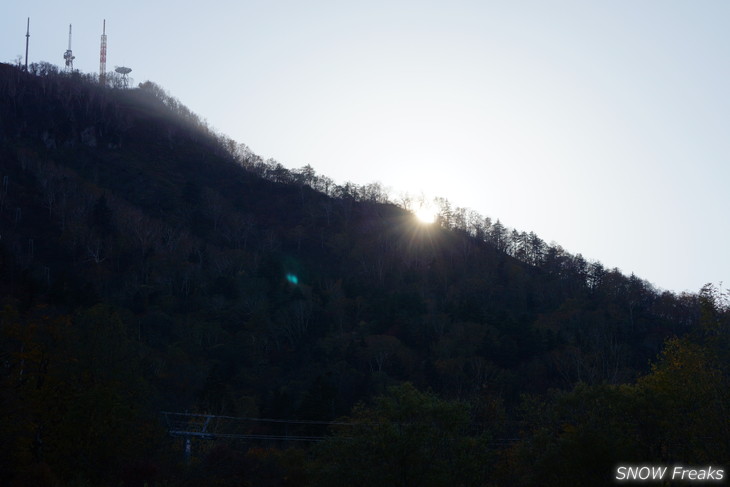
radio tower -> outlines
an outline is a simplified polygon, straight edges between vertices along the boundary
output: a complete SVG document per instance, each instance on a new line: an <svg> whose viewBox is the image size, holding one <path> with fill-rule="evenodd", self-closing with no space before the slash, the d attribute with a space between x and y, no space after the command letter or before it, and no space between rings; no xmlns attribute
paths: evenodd
<svg viewBox="0 0 730 487"><path fill-rule="evenodd" d="M27 24L26 42L25 59L25 70L27 73L28 69L28 56L29 36L30 38L29 29L29 21L30 19L28 17Z"/></svg>
<svg viewBox="0 0 730 487"><path fill-rule="evenodd" d="M72 53L71 47L72 31L72 27L70 23L69 28L69 35L68 50L64 53L64 57L66 69L67 72L73 72L73 61L75 58Z"/></svg>
<svg viewBox="0 0 730 487"><path fill-rule="evenodd" d="M106 61L107 41L107 37L105 33L105 19L103 22L103 32L101 36L100 59L99 81L102 86L106 86Z"/></svg>

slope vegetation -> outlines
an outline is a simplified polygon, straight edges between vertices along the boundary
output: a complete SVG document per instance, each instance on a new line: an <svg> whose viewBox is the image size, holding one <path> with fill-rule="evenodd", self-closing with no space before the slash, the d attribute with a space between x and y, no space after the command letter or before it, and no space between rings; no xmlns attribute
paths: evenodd
<svg viewBox="0 0 730 487"><path fill-rule="evenodd" d="M186 411L227 416L328 421L349 413L355 404L386 393L453 412L443 401L469 405L473 420L496 436L517 437L526 393L542 397L550 388L571 391L573 387L610 387L646 374L666 338L700 328L704 296L659 293L647 282L544 244L536 235L515 231L443 201L438 221L430 226L419 223L408 210L389 201L379 186L338 185L308 167L291 171L208 129L194 114L151 82L129 91L99 87L90 76L61 74L45 63L26 72L0 64L0 263L2 390L0 430L10 441L1 446L2 470L14 482L69 482L78 477L100 483L174 480L180 445L166 438L159 411ZM280 471L306 472L300 456L230 444L223 450L199 454L206 461L248 465L246 473L224 470L230 481L273 462ZM405 382L436 395L422 396ZM458 416L472 432L469 417ZM308 434L324 435L323 425ZM710 307L719 313L718 299Z"/></svg>

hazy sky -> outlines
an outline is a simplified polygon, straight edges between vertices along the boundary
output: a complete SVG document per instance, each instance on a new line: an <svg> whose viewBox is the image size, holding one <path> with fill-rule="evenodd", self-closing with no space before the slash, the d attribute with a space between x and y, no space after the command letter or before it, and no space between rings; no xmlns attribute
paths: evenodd
<svg viewBox="0 0 730 487"><path fill-rule="evenodd" d="M248 145L255 153L293 168L309 165L340 183L348 180L361 184L379 181L397 193L439 195L520 230L532 231L572 252L647 279L661 289L696 292L706 282L730 284L730 190L730 1L442 1L216 1L196 2L129 0L116 2L11 0L0 5L0 61L11 62L25 51L26 17L31 17L30 62L45 60L62 66L71 22L76 69L98 73L102 20L107 19L108 69L129 65L135 83L152 79L224 134Z"/></svg>

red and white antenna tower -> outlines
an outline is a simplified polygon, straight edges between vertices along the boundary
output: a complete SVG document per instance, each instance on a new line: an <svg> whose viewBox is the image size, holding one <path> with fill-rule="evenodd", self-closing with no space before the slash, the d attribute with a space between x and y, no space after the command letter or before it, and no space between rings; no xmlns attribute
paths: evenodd
<svg viewBox="0 0 730 487"><path fill-rule="evenodd" d="M105 19L103 22L103 32L101 36L100 58L100 62L99 81L101 85L106 85L106 61L107 41L107 37L105 33Z"/></svg>
<svg viewBox="0 0 730 487"><path fill-rule="evenodd" d="M71 23L69 26L69 37L68 50L64 53L64 57L66 69L67 72L73 72L73 61L75 58L72 53L71 47L72 29Z"/></svg>

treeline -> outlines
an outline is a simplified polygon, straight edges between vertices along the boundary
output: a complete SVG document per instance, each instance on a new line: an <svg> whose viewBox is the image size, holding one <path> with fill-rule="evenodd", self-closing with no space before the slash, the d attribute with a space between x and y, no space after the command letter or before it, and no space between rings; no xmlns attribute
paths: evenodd
<svg viewBox="0 0 730 487"><path fill-rule="evenodd" d="M306 186L332 198L364 202L396 205L408 211L424 205L435 207L438 224L445 228L464 233L530 265L541 267L550 272L581 276L589 287L596 287L608 273L619 273L618 268L607 269L598 261L586 260L581 254L573 255L567 252L559 244L548 244L533 232L519 231L470 209L453 205L447 198L441 197L428 198L424 196L416 197L406 194L395 197L379 182L360 185L350 182L338 184L328 176L317 174L314 168L308 165L298 169L290 169L273 159L264 159L253 152L249 147L211 129L207 123L164 89L150 80L139 84L139 90L159 100L178 120L182 120L214 140L220 154L227 154L250 173L272 182L297 186ZM49 63L34 63L29 66L29 71L32 75L61 82L72 79L71 87L84 90L95 87L97 80L96 75L75 73L70 76L60 72L57 67ZM22 103L22 95L16 92L17 88L5 87L9 94ZM644 280L641 285L651 291L657 291L650 283ZM90 98L87 103L93 103L94 99Z"/></svg>
<svg viewBox="0 0 730 487"><path fill-rule="evenodd" d="M469 236L527 264L537 267L551 273L581 280L589 288L599 287L603 278L614 279L622 273L616 268L608 269L599 261L586 259L580 254L573 255L557 244L548 244L533 232L520 231L504 225L499 219L495 220L469 208L456 206L444 197L413 196L406 193L395 197L379 181L362 185L349 182L338 184L328 176L317 174L314 168L308 165L298 169L290 169L273 159L264 159L252 152L248 146L219 134L217 138L220 146L248 171L264 179L274 182L301 187L306 186L332 198L367 203L394 205L410 212L424 206L434 209L437 224L444 228ZM637 283L637 276L624 277L625 285L641 286L649 293L660 293L653 285L644 279Z"/></svg>

